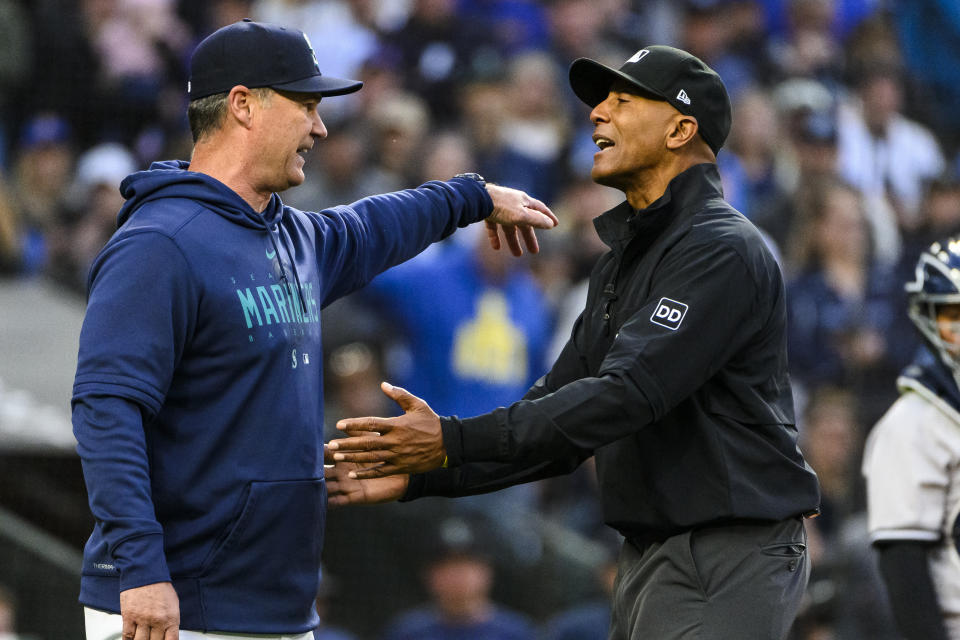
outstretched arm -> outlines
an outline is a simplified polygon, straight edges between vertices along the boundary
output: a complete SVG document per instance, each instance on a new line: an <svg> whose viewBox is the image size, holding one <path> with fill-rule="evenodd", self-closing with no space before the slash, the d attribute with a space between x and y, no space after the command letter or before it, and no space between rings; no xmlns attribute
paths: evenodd
<svg viewBox="0 0 960 640"><path fill-rule="evenodd" d="M521 239L531 252L539 251L533 229L555 227L558 219L543 203L521 191L495 185L484 186L468 178L455 178L446 182L431 181L417 188L364 198L347 206L337 206L319 213L307 214L313 225L320 271L325 274L321 296L323 306L365 285L378 274L417 255L432 243L447 237L459 228L485 219L492 246L500 248L500 234L514 255L522 254Z"/></svg>

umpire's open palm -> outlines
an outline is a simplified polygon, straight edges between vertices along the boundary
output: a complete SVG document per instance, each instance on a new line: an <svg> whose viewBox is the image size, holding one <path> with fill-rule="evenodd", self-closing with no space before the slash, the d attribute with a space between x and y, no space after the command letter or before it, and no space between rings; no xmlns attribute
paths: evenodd
<svg viewBox="0 0 960 640"><path fill-rule="evenodd" d="M348 472L348 477L359 479L379 478L396 474L424 472L440 467L446 456L439 417L424 401L403 389L384 382L380 388L405 411L404 415L391 418L365 417L340 420L337 424L338 429L347 433L349 437L332 440L328 445L336 462L352 462L358 464L358 469Z"/></svg>
<svg viewBox="0 0 960 640"><path fill-rule="evenodd" d="M409 475L403 474L388 476L380 478L362 479L352 478L349 474L359 469L361 465L348 462L337 462L332 466L326 467L325 472L328 495L328 504L332 507L366 504L377 504L395 501L401 498L406 491L409 483Z"/></svg>

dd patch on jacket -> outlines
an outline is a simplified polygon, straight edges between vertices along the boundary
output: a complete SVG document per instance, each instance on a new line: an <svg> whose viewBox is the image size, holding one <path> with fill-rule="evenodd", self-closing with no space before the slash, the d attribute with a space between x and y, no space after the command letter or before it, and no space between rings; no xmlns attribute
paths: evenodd
<svg viewBox="0 0 960 640"><path fill-rule="evenodd" d="M653 323L667 328L673 330L677 330L684 318L689 305L664 297L660 300L653 314L650 319Z"/></svg>

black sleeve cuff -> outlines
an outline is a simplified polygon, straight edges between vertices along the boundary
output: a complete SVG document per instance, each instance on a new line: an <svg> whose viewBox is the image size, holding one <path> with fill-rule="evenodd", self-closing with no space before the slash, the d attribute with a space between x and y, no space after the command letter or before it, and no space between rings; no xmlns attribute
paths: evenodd
<svg viewBox="0 0 960 640"><path fill-rule="evenodd" d="M399 500L399 502L408 502L423 496L423 490L425 482L424 474L411 474L409 480L408 486L405 493Z"/></svg>
<svg viewBox="0 0 960 640"><path fill-rule="evenodd" d="M468 462L504 461L508 452L508 433L501 425L498 416L504 410L498 409L494 412L475 417L463 419L453 416L440 418L444 444L447 453L448 467L455 467Z"/></svg>
<svg viewBox="0 0 960 640"><path fill-rule="evenodd" d="M456 496L460 474L457 470L447 469L436 469L425 473L411 475L407 490L404 495L400 498L399 502L408 502L422 497L433 496Z"/></svg>
<svg viewBox="0 0 960 640"><path fill-rule="evenodd" d="M458 466L464 462L463 457L462 423L457 416L441 416L440 419L443 442L447 458L447 467L453 467Z"/></svg>

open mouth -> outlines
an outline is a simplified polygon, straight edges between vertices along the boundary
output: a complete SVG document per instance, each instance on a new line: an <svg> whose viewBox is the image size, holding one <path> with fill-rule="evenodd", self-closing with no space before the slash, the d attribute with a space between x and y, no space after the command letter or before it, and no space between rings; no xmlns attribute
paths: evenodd
<svg viewBox="0 0 960 640"><path fill-rule="evenodd" d="M601 151L611 147L615 146L615 143L610 139L603 136L595 135L593 137L593 141Z"/></svg>

